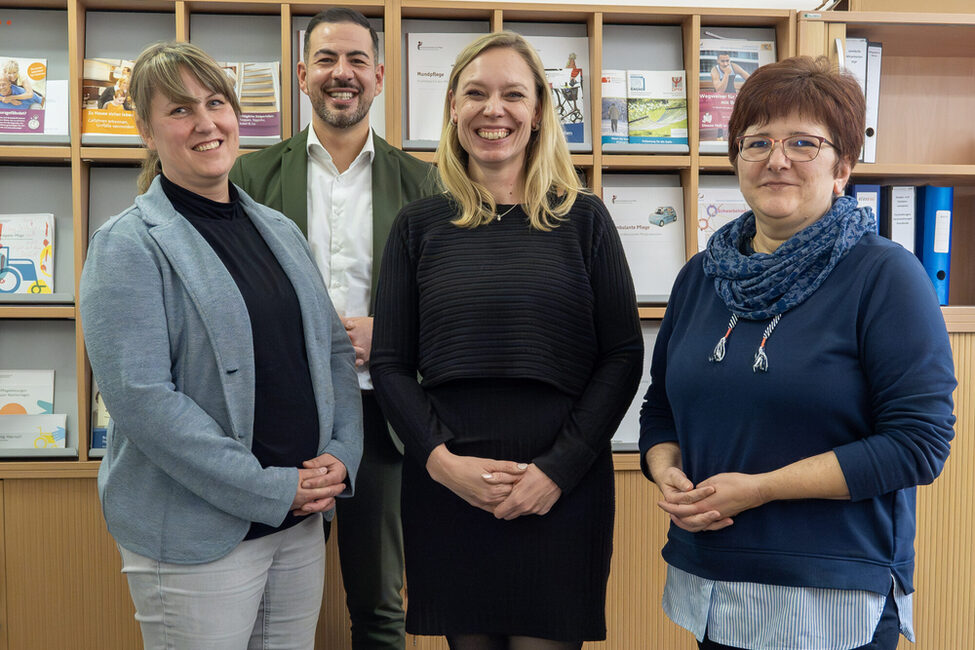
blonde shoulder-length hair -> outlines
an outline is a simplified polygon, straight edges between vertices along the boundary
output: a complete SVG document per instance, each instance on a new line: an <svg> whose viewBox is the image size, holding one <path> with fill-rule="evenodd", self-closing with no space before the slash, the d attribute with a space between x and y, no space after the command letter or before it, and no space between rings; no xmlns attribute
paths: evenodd
<svg viewBox="0 0 975 650"><path fill-rule="evenodd" d="M468 172L468 154L460 145L457 127L451 120L450 99L457 94L460 75L470 63L486 50L493 48L511 48L524 59L532 73L537 101L540 107L539 129L531 133L527 146L524 175L524 200L522 204L533 228L543 231L552 230L570 210L579 193L586 192L576 176L562 128L555 114L550 90L541 61L534 49L520 34L504 31L480 36L459 54L449 78L449 92L445 102L442 133L437 152L437 166L442 183L447 193L459 207L460 215L453 223L461 227L474 228L489 222L495 217L496 203L488 189L470 178Z"/></svg>
<svg viewBox="0 0 975 650"><path fill-rule="evenodd" d="M129 83L129 95L132 101L137 125L141 134L151 135L151 102L156 92L160 93L174 103L188 103L196 100L186 92L181 73L184 69L210 91L224 95L239 119L241 112L232 81L226 72L202 49L188 42L171 41L157 43L149 46L139 55L132 68ZM144 193L161 170L161 164L156 151L148 151L137 182L139 194Z"/></svg>

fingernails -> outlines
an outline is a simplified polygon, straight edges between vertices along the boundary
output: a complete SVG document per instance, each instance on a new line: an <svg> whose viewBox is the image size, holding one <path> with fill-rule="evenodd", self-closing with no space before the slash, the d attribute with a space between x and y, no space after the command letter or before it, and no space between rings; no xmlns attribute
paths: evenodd
<svg viewBox="0 0 975 650"><path fill-rule="evenodd" d="M485 473L480 476L485 479L489 479L493 478L493 475L489 473Z"/></svg>
<svg viewBox="0 0 975 650"><path fill-rule="evenodd" d="M328 468L326 467L319 467L318 469L318 473L321 474L327 474L328 472Z"/></svg>
<svg viewBox="0 0 975 650"><path fill-rule="evenodd" d="M527 469L528 465L529 464L524 463L520 463L517 465L518 469L522 470Z"/></svg>

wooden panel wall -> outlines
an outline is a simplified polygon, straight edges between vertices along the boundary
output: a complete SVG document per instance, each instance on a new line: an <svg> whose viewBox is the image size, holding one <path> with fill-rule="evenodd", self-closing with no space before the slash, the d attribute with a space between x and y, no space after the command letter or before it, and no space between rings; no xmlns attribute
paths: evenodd
<svg viewBox="0 0 975 650"><path fill-rule="evenodd" d="M57 648L131 649L142 645L116 548L105 528L93 479L6 479L0 483L0 649L43 650ZM957 333L951 335L959 387L954 400L958 419L951 457L942 476L932 485L919 489L915 621L918 642L915 646L901 639L900 650L959 650L972 647L975 630L975 558L972 547L975 529L975 333ZM657 491L627 460L616 469L617 505L615 546L609 590L607 642L585 645L590 649L629 650L636 648L665 648L669 650L693 650L693 639L665 618L659 608L665 569L659 554L666 535L666 519L656 508ZM328 544L326 589L316 646L321 650L341 650L349 647L348 625L334 535ZM447 650L443 639L423 637L408 640L408 648Z"/></svg>
<svg viewBox="0 0 975 650"><path fill-rule="evenodd" d="M901 639L899 650L958 650L975 647L975 500L975 377L975 333L951 334L951 341L959 387L955 392L956 434L949 459L943 473L932 485L919 488L917 508L918 512L916 548L917 556L915 583L915 628L918 644L912 645Z"/></svg>
<svg viewBox="0 0 975 650"><path fill-rule="evenodd" d="M4 569L7 595L6 632L8 648L22 650L42 650L60 648L128 649L141 647L141 639L125 579L121 574L118 552L104 525L94 479L3 480L3 507L6 551Z"/></svg>

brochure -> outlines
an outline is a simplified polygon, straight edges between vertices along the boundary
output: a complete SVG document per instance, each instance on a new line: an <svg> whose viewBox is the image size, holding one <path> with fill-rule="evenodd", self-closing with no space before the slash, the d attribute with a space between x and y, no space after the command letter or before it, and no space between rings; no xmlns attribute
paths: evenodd
<svg viewBox="0 0 975 650"><path fill-rule="evenodd" d="M0 369L0 415L36 415L53 413L54 377L54 369L10 370Z"/></svg>
<svg viewBox="0 0 975 650"><path fill-rule="evenodd" d="M110 416L100 392L96 391L94 399L95 404L93 410L91 443L90 447L93 449L105 449L107 446L107 430L110 419Z"/></svg>
<svg viewBox="0 0 975 650"><path fill-rule="evenodd" d="M407 57L408 139L412 141L428 141L427 148L435 148L440 139L449 77L457 56L461 51L481 34L475 33L408 33L407 38Z"/></svg>
<svg viewBox="0 0 975 650"><path fill-rule="evenodd" d="M47 60L42 58L22 58L0 54L0 134L41 134L45 132L46 121L47 71Z"/></svg>
<svg viewBox="0 0 975 650"><path fill-rule="evenodd" d="M603 198L617 228L632 276L638 300L642 302L667 302L674 280L685 262L683 190L679 187L640 186L621 177L618 183L614 175L606 175L603 185Z"/></svg>
<svg viewBox="0 0 975 650"><path fill-rule="evenodd" d="M582 68L549 69L545 70L547 80L552 90L553 100L553 105L568 143L584 143L585 137L585 123L582 109L584 105Z"/></svg>
<svg viewBox="0 0 975 650"><path fill-rule="evenodd" d="M686 151L688 139L687 108L685 74L683 70L671 71L649 71L627 70L629 141L632 144L649 145L662 151L673 150L674 145Z"/></svg>
<svg viewBox="0 0 975 650"><path fill-rule="evenodd" d="M66 414L47 414L43 415L0 415L0 449L65 448L66 436Z"/></svg>
<svg viewBox="0 0 975 650"><path fill-rule="evenodd" d="M0 214L0 294L44 294L53 293L54 281L54 228L55 222L53 214Z"/></svg>
<svg viewBox="0 0 975 650"><path fill-rule="evenodd" d="M698 251L704 250L711 235L724 225L740 216L749 209L739 189L728 187L699 187L698 214Z"/></svg>
<svg viewBox="0 0 975 650"><path fill-rule="evenodd" d="M82 145L140 145L141 141L136 126L134 109L128 92L133 61L121 59L96 58L84 60L82 99Z"/></svg>
<svg viewBox="0 0 975 650"><path fill-rule="evenodd" d="M222 62L220 64L234 83L234 88L241 108L239 137L241 145L264 145L280 141L281 129L279 62Z"/></svg>
<svg viewBox="0 0 975 650"><path fill-rule="evenodd" d="M700 48L700 95L699 99L701 152L727 153L727 128L738 90L747 78L759 67L776 61L775 41L736 39L702 38Z"/></svg>
<svg viewBox="0 0 975 650"><path fill-rule="evenodd" d="M603 70L601 80L601 144L628 144L627 95L626 70Z"/></svg>
<svg viewBox="0 0 975 650"><path fill-rule="evenodd" d="M588 99L590 90L586 85L589 79L589 42L587 37L527 36L527 39L536 50L546 71L546 76L553 88L553 104L564 128L571 151L591 151L591 110Z"/></svg>

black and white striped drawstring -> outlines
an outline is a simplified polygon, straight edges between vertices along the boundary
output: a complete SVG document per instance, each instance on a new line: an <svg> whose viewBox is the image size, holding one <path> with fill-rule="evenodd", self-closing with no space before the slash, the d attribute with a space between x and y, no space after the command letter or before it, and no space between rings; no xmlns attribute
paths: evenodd
<svg viewBox="0 0 975 650"><path fill-rule="evenodd" d="M771 320L764 331L762 340L754 358L753 367L752 365L753 372L767 372L768 368L768 358L765 347L768 340L781 318L781 314L777 314ZM718 342L709 356L709 362L719 363L724 359L726 350L727 340L730 336L739 319L736 314L732 314L726 333Z"/></svg>
<svg viewBox="0 0 975 650"><path fill-rule="evenodd" d="M739 319L736 314L732 314L726 333L718 342L709 357L709 361L714 362L721 362L724 358L726 350L726 342L731 334Z"/></svg>
<svg viewBox="0 0 975 650"><path fill-rule="evenodd" d="M765 344L781 318L781 314L777 314L772 319L764 331L761 343L755 355L753 366L753 372L767 372L768 368L768 359L765 350Z"/></svg>

